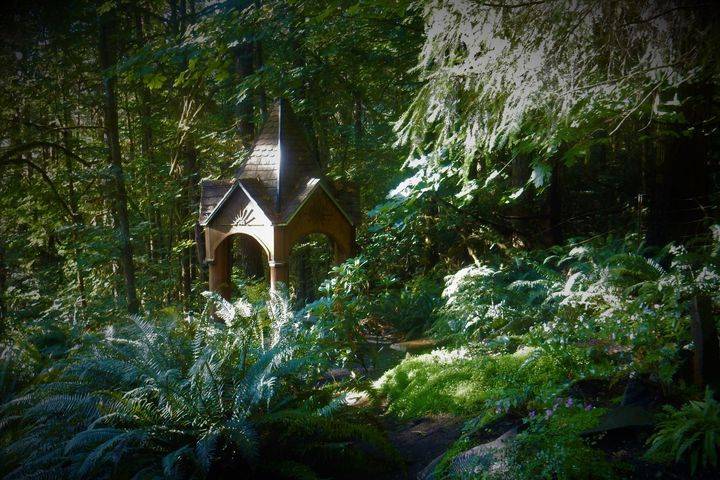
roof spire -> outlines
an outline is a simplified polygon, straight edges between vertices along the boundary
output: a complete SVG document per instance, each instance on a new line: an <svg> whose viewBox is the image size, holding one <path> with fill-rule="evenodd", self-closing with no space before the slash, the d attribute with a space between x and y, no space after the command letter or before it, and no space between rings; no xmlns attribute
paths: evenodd
<svg viewBox="0 0 720 480"><path fill-rule="evenodd" d="M257 180L261 183L276 212L282 211L285 206L287 198L307 183L308 178L321 178L321 171L307 144L304 131L297 120L288 101L281 98L273 105L247 160L236 172L236 178Z"/></svg>

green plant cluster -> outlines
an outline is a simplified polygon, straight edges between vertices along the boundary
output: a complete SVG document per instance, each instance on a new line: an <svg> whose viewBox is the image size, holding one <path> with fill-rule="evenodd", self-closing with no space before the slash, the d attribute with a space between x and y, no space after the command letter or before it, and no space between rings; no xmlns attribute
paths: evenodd
<svg viewBox="0 0 720 480"><path fill-rule="evenodd" d="M698 467L707 468L716 468L718 464L718 453L720 449L720 404L714 397L713 391L708 388L702 401L698 400L688 402L679 409L666 405L663 420L659 423L657 431L649 441L650 447L647 453L647 458L667 462L672 461L677 462L684 460L689 461L691 475L696 474Z"/></svg>
<svg viewBox="0 0 720 480"><path fill-rule="evenodd" d="M466 350L437 350L431 353L409 358L393 369L389 370L377 383L379 393L389 401L389 411L401 417L412 418L435 413L452 413L462 415L474 415L483 414L491 417L506 413L511 410L526 411L528 404L548 401L553 398L576 379L586 377L590 367L589 358L582 359L583 352L579 349L560 357L553 350L527 349L512 354L486 355L473 354ZM569 361L568 355L573 355L573 361Z"/></svg>
<svg viewBox="0 0 720 480"><path fill-rule="evenodd" d="M84 337L66 358L41 372L27 387L15 393L1 406L3 474L8 478L229 478L241 473L248 478L319 478L339 469L369 471L393 458L393 451L382 434L366 420L346 410L343 396L328 388L318 388L327 364L318 354L312 328L290 309L287 295L274 293L267 306L268 326L258 322L258 314L250 303L240 300L232 304L213 295L201 316L172 316L151 321L139 318Z"/></svg>
<svg viewBox="0 0 720 480"><path fill-rule="evenodd" d="M619 375L633 372L652 375L669 385L681 363L681 353L691 347L690 324L691 302L696 295L708 295L715 306L720 306L720 268L717 243L692 252L683 247L670 245L654 256L647 255L635 237L553 248L548 251L511 251L509 255L495 258L462 269L447 278L443 295L446 300L434 328L436 334L461 343L470 338L490 352L511 351L521 345L563 349L569 345L584 349L601 368L603 362L612 361Z"/></svg>
<svg viewBox="0 0 720 480"><path fill-rule="evenodd" d="M676 399L694 395L681 370L692 344L691 326L692 300L706 295L716 310L720 303L717 234L711 244L691 249L672 244L650 256L634 237L582 243L543 251L513 250L506 255L494 254L446 278L442 304L438 307L432 333L452 345L447 349L407 358L375 383L379 396L388 402L388 411L402 418L415 418L429 414L448 413L470 417L465 433L448 456L473 446L473 434L500 418L525 419L521 432L511 443L506 463L512 478L618 478L624 465L610 463L585 432L594 427L604 409L572 399L569 394L579 382L595 381L607 388L635 375L651 379ZM691 402L679 411L671 410L667 421L661 422L648 457L655 460L688 461L694 473L697 466L714 467L717 450L714 401L710 392L704 402ZM437 470L440 475L449 463L449 456ZM614 399L605 397L603 406L612 407Z"/></svg>

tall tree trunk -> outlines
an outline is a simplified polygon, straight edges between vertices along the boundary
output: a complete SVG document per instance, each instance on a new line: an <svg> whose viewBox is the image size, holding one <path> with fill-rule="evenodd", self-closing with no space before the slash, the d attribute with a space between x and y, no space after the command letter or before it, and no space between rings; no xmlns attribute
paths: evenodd
<svg viewBox="0 0 720 480"><path fill-rule="evenodd" d="M7 270L5 254L5 249L3 241L2 235L0 235L0 330L4 326L3 323L7 315L7 311L5 301L5 293L7 286Z"/></svg>
<svg viewBox="0 0 720 480"><path fill-rule="evenodd" d="M80 304L84 310L87 306L85 291L85 281L80 252L79 241L79 234L82 228L83 221L79 209L77 194L75 189L73 160L70 155L64 154L65 161L66 173L68 176L68 203L72 211L72 246L74 258L76 266L76 279ZM70 133L68 129L70 122L70 115L65 107L63 114L65 127L62 132L62 139L64 147L68 150L72 152Z"/></svg>
<svg viewBox="0 0 720 480"><path fill-rule="evenodd" d="M361 145L364 132L363 123L363 105L361 96L357 92L354 95L354 106L353 115L354 131L356 146L358 149Z"/></svg>
<svg viewBox="0 0 720 480"><path fill-rule="evenodd" d="M99 54L101 68L103 72L104 127L105 133L105 138L109 152L109 159L111 170L111 193L118 239L120 244L120 263L123 269L125 288L125 294L128 313L137 314L139 310L139 305L137 297L132 245L131 244L126 190L119 139L117 96L116 92L117 78L115 72L110 71L117 64L116 37L116 16L114 10L100 16Z"/></svg>
<svg viewBox="0 0 720 480"><path fill-rule="evenodd" d="M181 216L181 225L185 226L192 215L198 211L198 204L199 194L197 186L199 178L199 171L197 163L197 151L193 145L183 145L181 153L183 160L183 187L185 195L181 196L180 214ZM195 248L192 244L182 250L181 271L183 290L183 297L186 308L190 306L192 283L196 276L197 265L195 252ZM185 238L191 242L195 242L195 235L194 228L185 232Z"/></svg>
<svg viewBox="0 0 720 480"><path fill-rule="evenodd" d="M199 172L194 138L189 134L182 134L177 154L179 158L181 183L181 190L176 207L178 226L182 229L178 237L182 241L189 241L189 246L182 249L180 253L180 282L181 288L180 295L186 308L190 308L193 281L196 277L197 266L194 243L195 239L194 228L187 228L190 224L190 219L197 211L199 196L198 188ZM182 88L178 96L178 116L180 123L184 122L182 115L186 110L185 105L194 105L194 94L186 88ZM189 4L184 0L180 0L179 7L176 17L180 25L169 25L174 30L183 32L187 26L188 16L187 8ZM188 68L188 59L183 57L182 69Z"/></svg>
<svg viewBox="0 0 720 480"><path fill-rule="evenodd" d="M663 130L678 128L676 134L659 138L656 143L657 155L648 158L647 179L649 194L649 211L647 217L646 241L648 245L659 248L671 241L684 242L707 235L706 211L709 206L709 171L710 145L703 124L709 116L714 94L709 83L684 86L678 94L684 100L682 109L688 124L658 126ZM693 354L694 380L697 385L718 385L720 381L720 347L717 327L712 314L712 304L706 293L697 293L689 299L693 340L695 347ZM686 135L692 126L694 135Z"/></svg>

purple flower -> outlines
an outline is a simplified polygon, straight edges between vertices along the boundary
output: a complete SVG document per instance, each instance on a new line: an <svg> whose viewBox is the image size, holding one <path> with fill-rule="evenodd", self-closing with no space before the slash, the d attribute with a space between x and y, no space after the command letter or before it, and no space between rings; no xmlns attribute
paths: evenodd
<svg viewBox="0 0 720 480"><path fill-rule="evenodd" d="M592 408L593 410L593 408L592 404L588 404L585 406L585 410L588 411L590 411Z"/></svg>
<svg viewBox="0 0 720 480"><path fill-rule="evenodd" d="M569 397L566 402L566 407L568 407L569 408L573 406L573 401L572 397Z"/></svg>
<svg viewBox="0 0 720 480"><path fill-rule="evenodd" d="M545 414L546 418L550 418L552 416L553 412L553 410L549 409L548 408L545 412Z"/></svg>
<svg viewBox="0 0 720 480"><path fill-rule="evenodd" d="M530 419L535 418L536 414L536 412L537 411L533 410L529 412L529 417L532 418Z"/></svg>

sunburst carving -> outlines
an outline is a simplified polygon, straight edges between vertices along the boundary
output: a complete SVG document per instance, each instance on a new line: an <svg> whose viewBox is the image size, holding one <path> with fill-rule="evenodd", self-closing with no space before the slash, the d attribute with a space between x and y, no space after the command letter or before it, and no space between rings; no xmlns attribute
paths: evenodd
<svg viewBox="0 0 720 480"><path fill-rule="evenodd" d="M236 217L233 222L233 225L238 226L246 226L251 224L255 220L254 213L251 208L244 208Z"/></svg>

